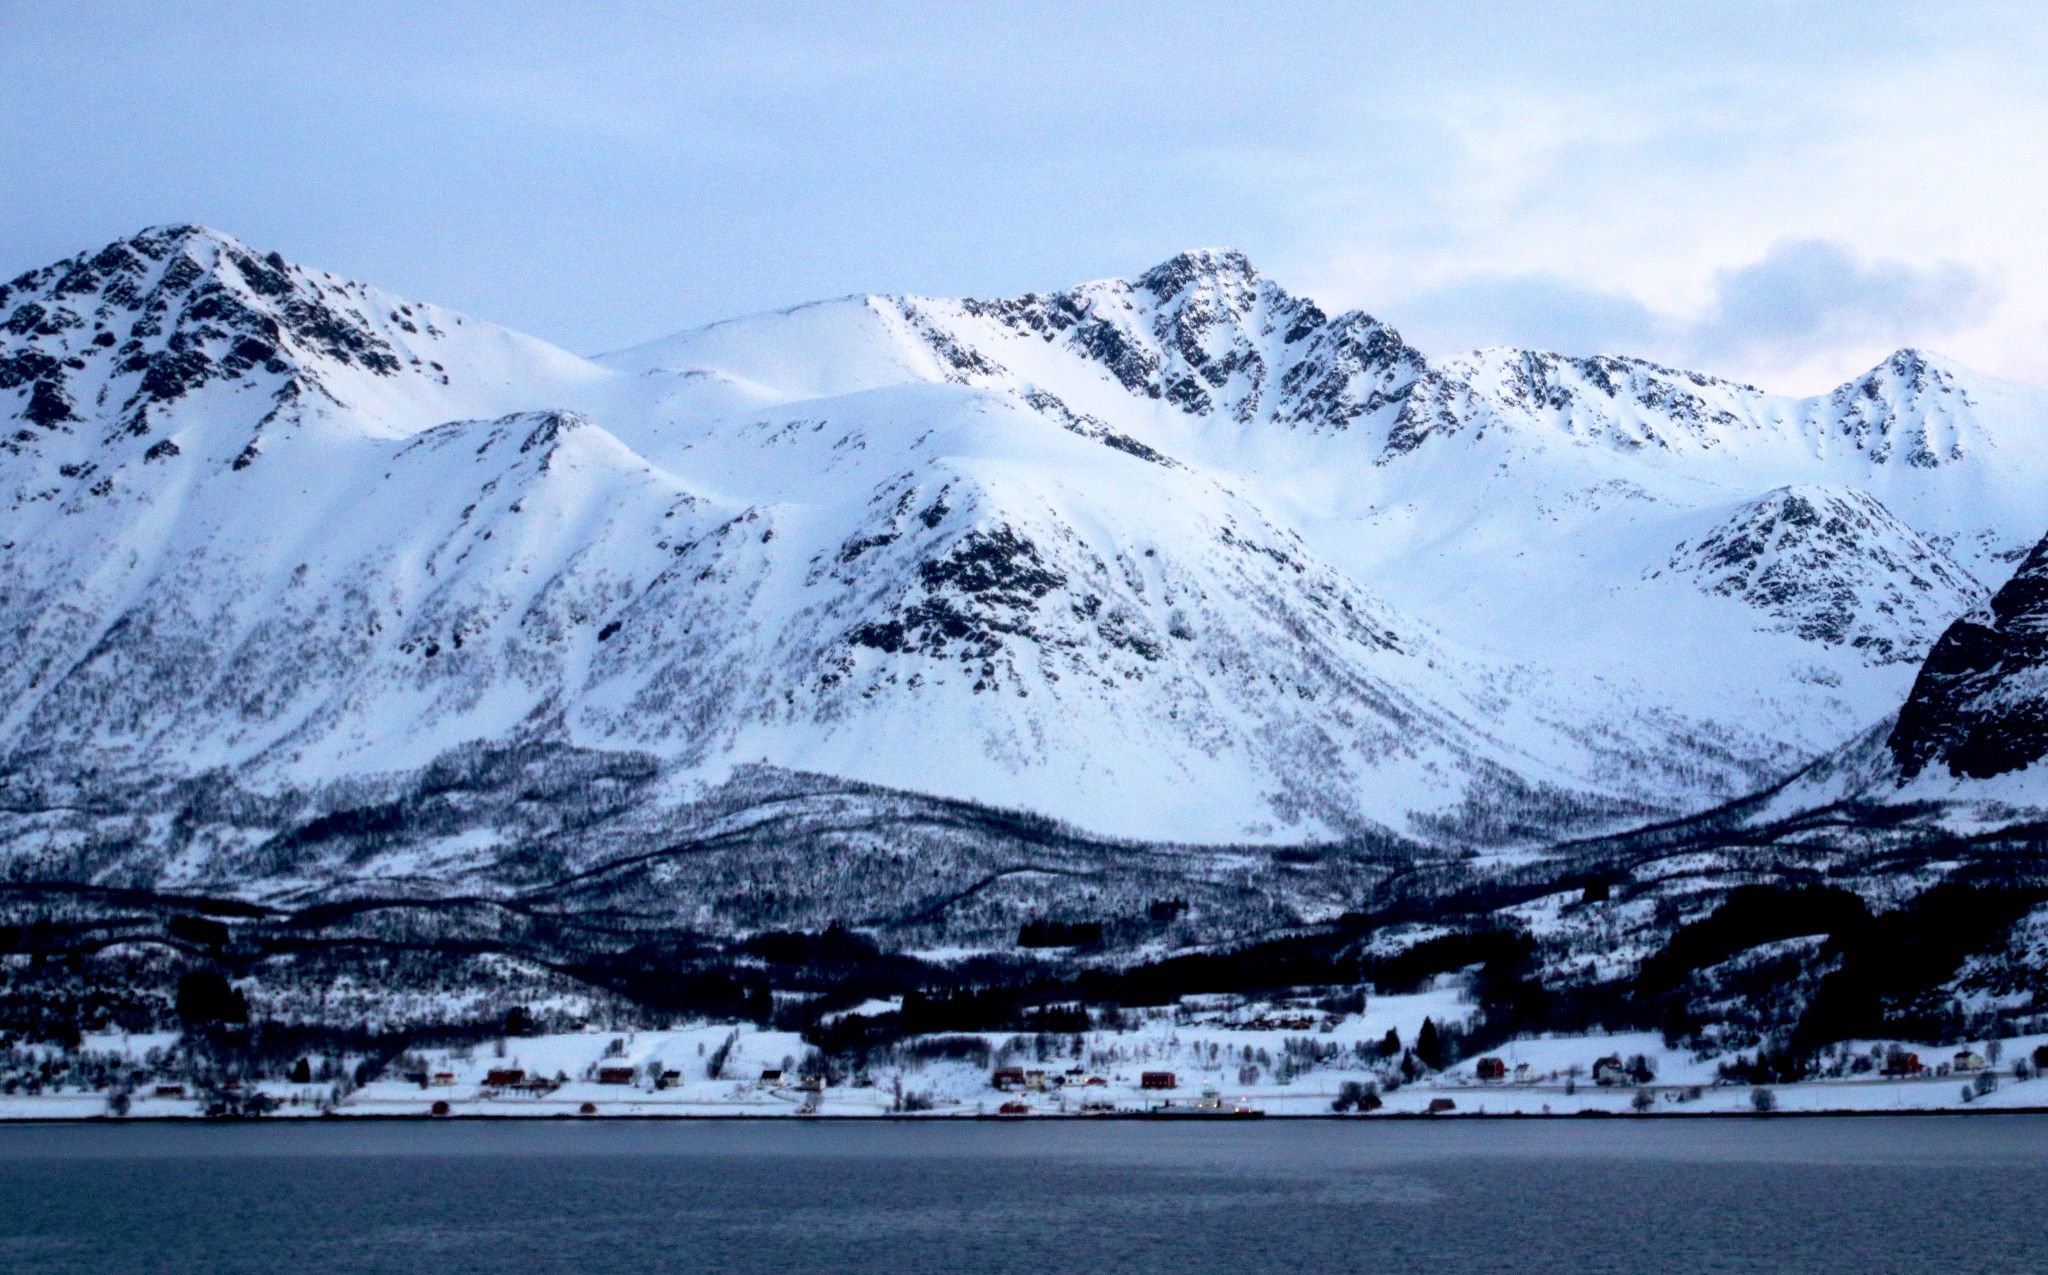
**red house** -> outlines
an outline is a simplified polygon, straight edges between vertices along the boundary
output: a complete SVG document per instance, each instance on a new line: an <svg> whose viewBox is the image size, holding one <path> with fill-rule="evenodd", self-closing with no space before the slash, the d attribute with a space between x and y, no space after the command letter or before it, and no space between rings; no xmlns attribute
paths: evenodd
<svg viewBox="0 0 2048 1275"><path fill-rule="evenodd" d="M1141 1090L1172 1090L1177 1088L1177 1080L1175 1073L1163 1071L1146 1071L1141 1074Z"/></svg>
<svg viewBox="0 0 2048 1275"><path fill-rule="evenodd" d="M1488 1056L1480 1058L1475 1065L1475 1076L1481 1081L1504 1081L1508 1072L1503 1059Z"/></svg>

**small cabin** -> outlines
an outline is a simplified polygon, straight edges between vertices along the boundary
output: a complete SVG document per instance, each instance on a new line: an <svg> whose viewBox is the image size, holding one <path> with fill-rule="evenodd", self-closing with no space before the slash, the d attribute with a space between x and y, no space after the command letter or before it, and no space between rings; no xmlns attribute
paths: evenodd
<svg viewBox="0 0 2048 1275"><path fill-rule="evenodd" d="M185 1086L181 1084L157 1084L154 1090L154 1096L158 1098L184 1098L186 1094Z"/></svg>
<svg viewBox="0 0 2048 1275"><path fill-rule="evenodd" d="M1025 1073L1025 1088L1034 1092L1046 1092L1058 1083L1057 1079L1044 1070L1030 1070Z"/></svg>
<svg viewBox="0 0 2048 1275"><path fill-rule="evenodd" d="M1596 1085L1605 1086L1628 1085L1633 1078L1622 1059L1617 1055L1610 1055L1599 1059L1593 1064L1592 1075Z"/></svg>
<svg viewBox="0 0 2048 1275"><path fill-rule="evenodd" d="M1146 1071L1141 1073L1140 1086L1142 1090L1173 1090L1178 1087L1175 1073L1166 1071Z"/></svg>
<svg viewBox="0 0 2048 1275"><path fill-rule="evenodd" d="M1983 1056L1972 1050L1965 1049L1957 1052L1952 1061L1953 1070L1958 1073L1982 1072L1988 1069L1989 1064Z"/></svg>
<svg viewBox="0 0 2048 1275"><path fill-rule="evenodd" d="M1506 1079L1507 1073L1505 1062L1501 1058L1489 1056L1478 1059L1475 1065L1475 1075L1478 1080L1487 1082L1502 1081Z"/></svg>
<svg viewBox="0 0 2048 1275"><path fill-rule="evenodd" d="M763 1069L757 1082L757 1088L767 1090L781 1087L785 1082L784 1070L778 1068Z"/></svg>
<svg viewBox="0 0 2048 1275"><path fill-rule="evenodd" d="M637 1068L613 1066L615 1067L599 1067L597 1074L597 1083L604 1085L634 1085L637 1073Z"/></svg>
<svg viewBox="0 0 2048 1275"><path fill-rule="evenodd" d="M991 1085L998 1090L1006 1090L1025 1087L1026 1077L1024 1069L1017 1067L997 1068L992 1074Z"/></svg>
<svg viewBox="0 0 2048 1275"><path fill-rule="evenodd" d="M1453 1111L1457 1108L1454 1100L1446 1097L1432 1098L1427 1107L1427 1114L1438 1114Z"/></svg>
<svg viewBox="0 0 2048 1275"><path fill-rule="evenodd" d="M1888 1076L1906 1076L1917 1075L1924 1069L1917 1053L1902 1051L1894 1051L1887 1054L1882 1074Z"/></svg>
<svg viewBox="0 0 2048 1275"><path fill-rule="evenodd" d="M997 1112L1002 1115L1030 1115L1031 1109L1027 1104L1020 1101L1008 1101L1000 1105Z"/></svg>
<svg viewBox="0 0 2048 1275"><path fill-rule="evenodd" d="M431 1083L436 1086L451 1086L455 1084L456 1076L452 1071L437 1071L432 1074Z"/></svg>
<svg viewBox="0 0 2048 1275"><path fill-rule="evenodd" d="M487 1071L484 1081L484 1086L490 1088L512 1088L521 1086L527 1077L523 1069L505 1068L495 1068Z"/></svg>

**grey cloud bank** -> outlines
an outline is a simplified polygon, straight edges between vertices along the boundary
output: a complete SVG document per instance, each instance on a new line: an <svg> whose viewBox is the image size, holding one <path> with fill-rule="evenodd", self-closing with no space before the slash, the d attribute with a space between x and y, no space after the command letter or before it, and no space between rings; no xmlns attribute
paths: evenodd
<svg viewBox="0 0 2048 1275"><path fill-rule="evenodd" d="M1706 314L1690 319L1655 311L1631 295L1591 290L1549 275L1468 278L1412 299L1391 313L1407 333L1424 345L1450 350L1463 344L1532 346L1577 355L1620 351L1655 356L1671 362L1783 370L1837 350L1928 342L1983 323L1994 310L1999 292L1982 270L1948 261L1922 268L1894 260L1866 260L1845 244L1820 239L1780 240L1761 260L1715 273L1713 302Z"/></svg>
<svg viewBox="0 0 2048 1275"><path fill-rule="evenodd" d="M1872 341L1901 343L1946 335L1985 321L1996 301L1996 290L1981 271L1952 261L1921 269L1893 260L1863 261L1848 246L1824 240L1788 240L1775 245L1763 260L1741 268L1717 272L1718 309L1696 334L1697 348L1704 357L1731 355L1779 360L1785 366L1823 350Z"/></svg>

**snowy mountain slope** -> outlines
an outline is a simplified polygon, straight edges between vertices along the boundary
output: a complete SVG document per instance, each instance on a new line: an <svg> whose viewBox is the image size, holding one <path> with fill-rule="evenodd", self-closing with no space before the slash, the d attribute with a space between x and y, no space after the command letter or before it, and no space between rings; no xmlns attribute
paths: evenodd
<svg viewBox="0 0 2048 1275"><path fill-rule="evenodd" d="M1895 707L1921 647L1972 600L1967 571L2000 579L2047 412L2038 398L1907 354L1823 400L1796 400L1636 362L1496 351L1435 365L1364 314L1326 316L1227 254L1187 254L1139 277L1002 302L863 297L735 320L592 361L181 228L144 235L7 285L4 356L19 422L0 467L11 501L0 568L0 742L18 786L101 773L167 781L216 770L279 793L413 771L468 743L535 738L656 760L658 805L751 761L1046 812L1110 833L1158 838L1295 840L1391 826L1452 845L1507 844L1720 802L1766 783ZM1746 504L1714 551L1765 533L1769 560L1672 571L1673 553ZM1831 516L1809 533L1774 488L1828 483Z"/></svg>
<svg viewBox="0 0 2048 1275"><path fill-rule="evenodd" d="M1144 417L1209 455L1269 454L1292 433L1347 436L1337 454L1383 467L1435 440L1490 432L1603 447L1653 464L1661 460L1827 465L1887 487L1913 486L1913 476L1878 478L1881 472L1935 469L1993 456L2038 475L2046 467L2036 446L2048 438L2040 391L1999 383L1910 349L1826 395L1797 400L1706 375L1618 357L1573 358L1535 351L1491 350L1434 364L1390 328L1357 311L1332 317L1260 276L1239 253L1185 253L1132 281L1106 280L1058 293L992 301L907 297L856 297L723 323L602 358L625 371L718 369L802 398L921 379L1052 391L1083 412L1127 414L1144 406ZM815 355L792 364L791 348Z"/></svg>
<svg viewBox="0 0 2048 1275"><path fill-rule="evenodd" d="M143 312L166 311L172 353L196 351L191 382L149 406L176 449L137 464L106 457L120 485L56 501L62 523L19 522L4 594L14 646L4 690L15 757L164 770L248 766L293 779L421 766L450 743L545 725L602 746L656 748L685 768L765 749L781 757L942 791L1003 791L1128 828L1344 827L1453 801L1478 774L1521 786L1571 782L1571 773L1497 737L1421 632L1306 555L1295 538L1213 482L1014 397L931 382L849 395L744 422L661 423L660 451L690 460L698 485L650 463L587 418L557 410L406 428L492 395L452 391L450 373L379 351L403 349L360 303L319 318L324 345L280 344L255 399L223 344L286 332L286 316L354 291L278 270L217 236L150 236L118 262L170 260ZM515 395L594 397L586 367L553 356ZM242 307L232 331L204 326L226 296ZM51 459L44 444L14 457L16 474ZM1354 775L1370 770L1382 797L1361 803ZM110 331L114 300L92 311Z"/></svg>
<svg viewBox="0 0 2048 1275"><path fill-rule="evenodd" d="M829 493L782 481L715 509L667 494L645 508L637 541L620 515L634 507L617 487L582 504L608 510L602 523L546 542L561 562L519 563L518 578L548 579L531 600L501 596L514 567L494 564L477 532L362 555L355 579L380 560L450 561L471 569L413 603L398 653L422 657L375 696L403 704L419 741L509 728L511 721L448 715L492 687L483 703L560 704L564 726L583 742L658 750L686 765L760 753L827 771L942 792L1007 791L1040 808L1086 809L1109 828L1192 829L1265 823L1344 829L1362 817L1348 775L1373 773L1382 811L1432 808L1482 774L1569 786L1574 775L1501 727L1499 703L1473 700L1470 679L1427 633L1305 554L1295 539L1213 485L1056 430L1006 399L913 388L840 405L829 423L809 415L763 420L729 470L705 456L706 472L728 492L746 470L833 476ZM485 500L458 497L541 526L554 512L516 471ZM907 416L931 455L907 471L883 440ZM382 715L363 712L349 731L364 752L390 758ZM422 437L446 454L483 450L467 434L449 426ZM454 526L468 513L447 490L441 519ZM316 770L360 758L316 752ZM591 651L583 669L553 643Z"/></svg>
<svg viewBox="0 0 2048 1275"><path fill-rule="evenodd" d="M617 540L638 531L645 562L667 515L701 505L583 420L560 412L442 425L407 440L361 440L348 450L281 442L276 473L214 476L214 485L238 480L255 509L191 498L169 529L130 525L127 536L156 532L154 562L109 576L106 587L50 605L18 635L20 661L6 673L13 737L40 750L104 750L151 765L227 765L314 749L326 762L340 761L354 739L383 765L419 764L436 725L486 734L510 728L558 685L563 666L577 658L575 617L595 610L626 586L616 565L632 551ZM300 465L323 468L327 488L312 494L300 486ZM484 631L503 641L467 641Z"/></svg>
<svg viewBox="0 0 2048 1275"><path fill-rule="evenodd" d="M1933 634L1972 601L1969 575L1996 582L2032 534L2033 501L2048 453L2048 396L1970 375L1910 350L1829 395L1803 401L1635 360L1492 351L1435 365L1364 314L1331 317L1263 279L1235 253L1188 254L1139 277L1003 302L866 297L733 321L599 360L628 370L745 386L791 401L831 388L932 379L1004 390L1087 431L1209 471L1280 518L1333 565L1472 650L1553 669L1561 686L1608 678L1697 717L1806 750L1824 749L1895 705ZM1703 535L1700 518L1797 482L1879 493L1902 525L1868 528L1869 546L1838 542L1830 555L1882 559L1912 537L1901 562L1947 553L1960 565L1926 597L1908 575L1844 602L1842 573L1816 561L1774 572L1769 593L1735 591L1744 608L1697 604L1661 578L1677 546ZM1672 677L1672 633L1701 648L1684 678ZM816 348L834 367L787 372L787 349ZM1824 638L1837 627L1868 640L1840 660ZM1836 624L1786 624L1785 614L1836 616Z"/></svg>
<svg viewBox="0 0 2048 1275"><path fill-rule="evenodd" d="M1951 617L1968 609L1984 597L1983 589L1936 547L1901 522L1873 497L1858 490L1801 485L1776 489L1751 502L1690 545L1681 544L1666 567L1711 593L1742 598L1803 638L1830 646L1848 644L1874 665L1912 660L1924 653Z"/></svg>
<svg viewBox="0 0 2048 1275"><path fill-rule="evenodd" d="M867 296L729 322L601 359L635 373L661 368L761 387L786 401L836 389L942 379L1047 399L1171 456L1226 472L1314 521L1345 523L1403 501L1440 450L1462 482L1504 463L1526 498L1507 516L1525 522L1532 503L1564 497L1563 484L1633 484L1655 499L1691 506L1806 480L1865 488L1984 580L1999 580L2031 539L2033 484L2048 475L2048 395L1972 375L1910 350L1828 395L1802 400L1634 360L1494 350L1433 365L1391 330L1357 312L1332 318L1261 277L1236 253L1187 254L1141 276L1001 302ZM1438 516L1417 538L1437 536L1487 508L1429 493ZM808 362L792 377L786 350L813 349L829 370Z"/></svg>
<svg viewBox="0 0 2048 1275"><path fill-rule="evenodd" d="M1901 707L1775 786L1715 817L1767 841L1829 829L1852 845L1860 834L1866 848L1904 839L1967 836L1991 847L2002 837L2033 841L2048 810L2048 791L2037 763L2048 754L2048 598L2048 539L2043 539L1998 592L1947 627L1920 666Z"/></svg>

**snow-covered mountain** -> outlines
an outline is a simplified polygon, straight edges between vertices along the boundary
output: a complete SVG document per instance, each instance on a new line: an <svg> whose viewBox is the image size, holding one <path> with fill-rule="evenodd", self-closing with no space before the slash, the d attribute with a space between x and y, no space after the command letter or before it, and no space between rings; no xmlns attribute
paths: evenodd
<svg viewBox="0 0 2048 1275"><path fill-rule="evenodd" d="M2048 397L1905 351L1833 394L1800 400L1639 361L1502 350L1433 361L1366 314L1327 315L1228 253L1188 253L1137 277L1000 301L859 296L730 321L592 360L183 227L157 230L24 276L0 288L0 411L13 416L1 460L0 749L17 795L230 776L239 790L302 795L307 817L469 746L537 742L649 758L662 777L635 800L683 802L745 763L770 765L1050 814L1105 833L1158 839L1300 841L1387 828L1451 845L1502 845L1700 808L1758 788L1897 707L1934 636L2003 581L2034 536L2048 457ZM188 824L135 815L131 843L156 846L167 879L203 870Z"/></svg>
<svg viewBox="0 0 2048 1275"><path fill-rule="evenodd" d="M1741 598L1803 638L1829 646L1850 645L1875 664L1918 660L1949 620L1984 598L1983 588L1944 554L1866 493L1855 489L1800 485L1776 489L1747 504L1693 545L1680 545L1667 566L1711 593Z"/></svg>

